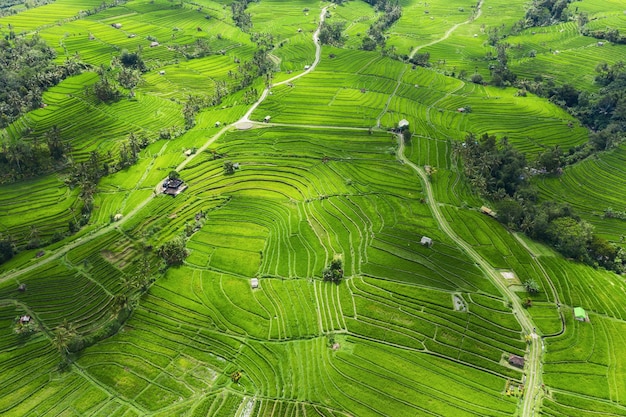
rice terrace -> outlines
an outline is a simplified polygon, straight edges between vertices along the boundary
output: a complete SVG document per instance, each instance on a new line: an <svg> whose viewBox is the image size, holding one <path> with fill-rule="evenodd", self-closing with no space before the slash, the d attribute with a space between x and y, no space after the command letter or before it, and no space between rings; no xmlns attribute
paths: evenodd
<svg viewBox="0 0 626 417"><path fill-rule="evenodd" d="M469 416L626 417L626 0L0 0L0 416L231 416L244 417Z"/></svg>

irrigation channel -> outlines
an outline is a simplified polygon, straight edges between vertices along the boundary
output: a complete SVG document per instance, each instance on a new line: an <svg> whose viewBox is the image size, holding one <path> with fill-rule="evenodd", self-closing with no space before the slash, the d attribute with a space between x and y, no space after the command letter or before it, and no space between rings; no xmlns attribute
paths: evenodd
<svg viewBox="0 0 626 417"><path fill-rule="evenodd" d="M397 134L399 143L397 154L398 160L412 169L418 174L423 184L428 204L441 229L445 233L462 248L487 275L492 282L512 304L512 309L525 334L531 335L529 356L527 360L525 390L519 415L523 417L532 417L538 411L542 396L541 359L543 348L542 340L535 332L535 326L523 307L519 298L506 284L493 266L457 234L451 227L442 213L436 200L428 177L423 169L409 160L404 153L405 146L401 136ZM81 237L43 258L22 269L11 271L0 278L0 283L29 272L63 256L72 249L85 244L120 226L134 216L150 202L157 193L154 194L140 203L122 219L114 224L110 224ZM191 155L176 167L178 172L234 126L257 124L249 119L253 111L263 102L270 92L271 86L268 86L243 117L232 125L225 126L201 146L195 154ZM319 25L313 35L316 50L315 59L310 68L295 76L274 85L286 84L313 71L320 61L321 51L319 40L319 33L325 18L327 6L320 13ZM360 130L366 131L370 129L362 128L331 126L279 124L275 123L263 123L264 126L294 126L304 128L312 128L346 130ZM444 40L459 26L468 23L480 15L482 2L478 4L476 14L469 20L458 24L449 29L443 37L413 50L411 56L421 48ZM162 181L156 187L157 191Z"/></svg>

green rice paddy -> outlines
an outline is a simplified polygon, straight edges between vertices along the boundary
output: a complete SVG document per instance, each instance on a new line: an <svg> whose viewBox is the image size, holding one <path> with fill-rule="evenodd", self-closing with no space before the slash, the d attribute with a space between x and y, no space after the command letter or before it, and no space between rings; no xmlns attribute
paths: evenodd
<svg viewBox="0 0 626 417"><path fill-rule="evenodd" d="M131 132L152 139L134 165L99 180L90 222L78 233L44 247L23 252L0 267L0 414L8 416L403 416L575 416L626 415L624 278L566 260L542 245L514 235L479 210L485 203L466 182L453 147L470 132L505 137L531 160L548 147L570 148L587 142L588 132L563 110L538 96L516 96L516 90L477 85L450 75L463 69L488 74L481 57L488 51L485 29L503 24L508 27L523 16L524 2L482 1L480 14L474 1L401 1L404 16L388 30L388 44L401 53L430 52L433 68L413 67L375 52L360 51L361 38L380 13L360 0L335 6L324 2L263 0L247 5L255 31L273 34L274 87L250 116L253 128L241 131L234 126L251 107L240 90L198 113L195 126L174 140L159 139L160 129L184 126L182 109L189 94L210 96L221 82L233 88L239 61L253 58L255 43L233 23L229 1L133 0L95 10L101 2L60 0L0 19L2 30L10 23L17 33L37 31L57 52L59 63L74 55L90 69L51 88L44 95L44 106L23 116L3 131L9 139L33 141L57 125L79 163L96 150L112 161ZM606 238L617 243L625 233L624 220L601 216L607 208L623 211L624 151L622 147L569 167L561 177L536 180L543 198L568 202ZM0 233L23 245L36 233L45 241L64 231L83 206L78 189L67 188L63 172L1 186ZM530 77L540 71L590 90L591 62L618 60L621 46L596 47L569 22L510 38L521 45L512 61L513 70ZM133 95L110 104L99 103L85 90L99 79L95 69L124 50L141 51L148 67ZM129 294L128 283L141 274L146 252L155 280L114 336L90 339L111 333L121 295ZM322 8L328 6L331 20L346 22L344 47L322 46L319 65L293 81L316 59L313 38ZM188 231L185 264L158 272L156 251L161 244ZM70 322L88 346L71 356L67 368L53 342L57 327ZM606 24L623 28L619 2L584 1L575 3ZM174 198L156 193L157 186L176 168L189 188ZM322 272L336 254L342 257L344 278L340 284L322 281ZM188 60L175 47L208 41L212 54ZM402 148L390 130L402 119L407 120L414 137ZM541 287L528 311L514 307L528 297L521 284L531 278ZM16 334L16 317L29 315L37 328L33 334ZM524 370L508 364L511 355L527 358ZM584 307L590 321L574 320L573 307ZM435 169L426 183L413 165ZM224 175L225 160L239 164L233 175ZM534 369L540 369L535 386L524 386ZM265 84L259 79L252 84L259 98ZM532 48L538 51L532 62L523 55ZM432 238L432 248L421 244L422 237Z"/></svg>

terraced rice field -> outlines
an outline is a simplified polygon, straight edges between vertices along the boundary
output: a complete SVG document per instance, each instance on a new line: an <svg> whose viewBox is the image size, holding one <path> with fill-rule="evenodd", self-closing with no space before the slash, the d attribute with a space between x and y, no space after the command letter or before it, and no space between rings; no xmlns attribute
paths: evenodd
<svg viewBox="0 0 626 417"><path fill-rule="evenodd" d="M255 31L273 33L277 46L271 53L277 69L271 91L251 114L252 129L242 131L232 126L251 108L241 91L198 113L195 126L174 140L157 140L160 128L183 125L182 108L188 94L211 95L218 80L231 85L238 59L249 59L255 51L249 36L234 26L228 1L199 0L194 3L134 0L77 18L79 12L99 5L60 0L5 19L21 30L38 30L63 59L76 53L86 65L108 65L116 53L141 47L149 67L133 98L110 104L97 103L83 88L97 82L97 73L87 71L45 92L46 107L30 112L5 130L16 141L30 128L29 140L57 125L81 162L94 150L113 154L132 131L153 138L135 165L100 180L90 224L77 234L44 249L24 252L0 268L0 415L181 416L531 416L573 416L626 415L623 348L625 288L621 277L564 260L547 248L514 235L478 209L485 203L464 180L453 146L469 132L504 135L531 159L548 146L572 147L587 141L587 131L572 125L573 117L541 98L515 96L515 91L472 84L444 73L476 66L472 59L487 50L483 25L508 25L520 18L523 2L483 2L480 17L473 1L402 2L404 15L389 31L388 43L404 54L421 45L439 70L417 68L356 47L379 13L359 0L329 8L331 21L346 20L346 46L321 48L319 66L295 80L315 58L316 46L312 40L323 4L309 0L252 2L248 7ZM0 198L0 232L25 242L35 230L45 238L65 229L81 206L78 189L68 190L59 174L7 186ZM597 216L606 205L620 210L624 157L624 147L568 169L561 178L541 180L542 197L568 201L606 237L617 242L622 223ZM55 330L67 320L87 345L60 368L63 350L55 347ZM157 252L160 244L185 234L188 256L182 266L160 269ZM175 198L157 194L154 189L176 168L189 188ZM188 44L205 39L218 54L186 60L174 47ZM322 272L336 254L341 256L344 279L338 284L322 281ZM547 34L574 49L583 47L567 23ZM531 278L541 287L528 311L517 307L527 296L521 284ZM403 147L389 130L406 118L414 135ZM30 335L16 333L16 317L30 315L38 331ZM157 281L141 296L132 283L146 271ZM125 295L133 304L132 313L114 334ZM574 321L572 308L582 306L588 311L590 322ZM523 369L508 364L512 355L527 358ZM580 4L601 16L601 3L586 1ZM226 160L239 165L231 176L223 171ZM159 47L149 48L148 35L159 40ZM260 98L263 79L252 83ZM607 13L607 21L620 23L617 14ZM421 171L425 164L434 169L428 178ZM422 245L422 237L431 237L433 246Z"/></svg>
<svg viewBox="0 0 626 417"><path fill-rule="evenodd" d="M565 174L558 178L545 178L536 180L543 197L566 202L576 209L587 220L594 225L599 234L609 240L618 243L623 243L622 236L626 235L626 221L618 218L608 218L604 216L606 210L625 211L623 198L626 152L626 147L622 146L612 151L603 153L600 158L592 158L565 170Z"/></svg>

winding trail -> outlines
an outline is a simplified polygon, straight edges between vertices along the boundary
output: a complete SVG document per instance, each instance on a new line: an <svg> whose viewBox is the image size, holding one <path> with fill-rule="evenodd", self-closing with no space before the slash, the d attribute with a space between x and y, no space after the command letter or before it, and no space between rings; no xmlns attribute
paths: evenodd
<svg viewBox="0 0 626 417"><path fill-rule="evenodd" d="M86 244L111 231L120 227L139 212L147 205L159 194L161 187L163 181L159 181L155 187L154 194L139 203L119 221L105 226L79 237L73 241L60 248L55 252L42 259L16 270L12 270L5 273L0 278L1 283L25 274L60 258L66 254L71 250L81 245ZM191 155L181 162L175 169L179 172L225 133L233 127L241 123L247 123L251 122L249 118L252 113L266 98L269 93L271 86L265 89L260 97L251 107L244 116L232 125L225 126L218 132L210 138L198 149L196 153ZM316 49L314 62L306 71L274 85L286 84L307 74L314 70L319 63L321 58L321 46L319 40L319 33L326 16L327 6L322 9L320 15L320 21L316 30L313 35L313 39Z"/></svg>
<svg viewBox="0 0 626 417"><path fill-rule="evenodd" d="M480 17L482 13L482 7L484 0L480 0L476 7L475 13L470 18L465 21L456 24L446 31L444 35L440 38L434 40L428 43L415 47L408 56L411 58L421 49L438 43L448 39L451 34L457 29L461 26L469 23Z"/></svg>
<svg viewBox="0 0 626 417"><path fill-rule="evenodd" d="M519 298L503 281L499 273L470 245L466 242L452 229L435 199L433 190L425 171L407 158L404 153L404 144L402 138L398 135L399 143L397 154L398 160L415 171L421 178L427 198L427 202L442 231L460 246L467 254L487 275L492 282L511 302L513 311L525 334L533 335L530 341L530 352L527 359L525 391L519 415L530 417L537 412L543 395L541 373L542 340L534 332L535 326L523 307ZM79 237L46 257L20 269L11 271L0 277L0 283L27 273L60 258L73 249L81 245L86 244L111 231L118 228L138 213L154 199L160 188L160 181L156 188L154 194L138 204L119 221L105 226ZM238 121L231 125L225 126L202 145L195 154L189 156L177 166L176 170L180 171L234 126L244 123L258 124L249 118L252 114L267 97L272 86L266 87L259 98ZM289 83L312 72L321 60L321 47L319 41L319 34L328 6L321 10L319 25L313 36L316 49L314 61L306 71L273 85L277 86ZM421 49L445 40L460 26L470 23L481 15L483 0L478 3L475 15L465 21L454 25L440 38L415 48L410 53L411 58ZM337 129L346 130L368 130L364 128L310 125L296 125L301 128ZM78 372L93 384L110 393L108 389L92 378L83 368L78 368ZM264 123L265 126L295 126L290 124ZM387 106L393 96L393 93L388 100Z"/></svg>
<svg viewBox="0 0 626 417"><path fill-rule="evenodd" d="M428 204L442 231L460 246L473 261L485 272L492 282L512 304L512 309L525 334L531 335L530 344L530 352L527 359L525 391L521 408L520 416L532 416L537 411L542 397L541 358L543 346L541 338L536 335L534 324L523 307L519 298L503 281L497 270L470 245L461 238L451 227L442 212L434 197L433 190L428 177L423 169L412 162L405 156L404 151L405 146L402 137L398 135L399 146L397 153L398 160L413 169L419 176L423 182Z"/></svg>
<svg viewBox="0 0 626 417"><path fill-rule="evenodd" d="M316 30L313 34L313 41L316 48L314 61L310 66L310 67L301 73L290 78L277 83L270 86L266 87L261 96L251 107L240 120L234 123L236 124L250 122L249 118L256 109L266 98L270 91L271 87L287 84L310 73L316 68L320 61L321 57L321 46L319 40L319 34L323 23L325 20L328 5L322 9L320 16L320 22Z"/></svg>

